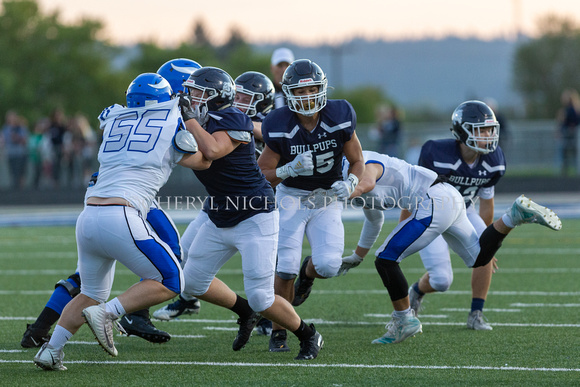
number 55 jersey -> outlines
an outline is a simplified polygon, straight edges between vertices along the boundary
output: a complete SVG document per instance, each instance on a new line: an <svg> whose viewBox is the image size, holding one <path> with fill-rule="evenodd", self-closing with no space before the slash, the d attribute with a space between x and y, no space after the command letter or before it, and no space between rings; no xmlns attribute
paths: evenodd
<svg viewBox="0 0 580 387"><path fill-rule="evenodd" d="M145 216L157 192L167 182L172 170L184 155L176 151L172 145L172 140L182 121L177 99L138 108L126 108L117 104L107 108L99 115L100 126L103 131L103 139L98 154L98 160L100 164L98 182L88 191L86 197L120 197L125 199Z"/></svg>

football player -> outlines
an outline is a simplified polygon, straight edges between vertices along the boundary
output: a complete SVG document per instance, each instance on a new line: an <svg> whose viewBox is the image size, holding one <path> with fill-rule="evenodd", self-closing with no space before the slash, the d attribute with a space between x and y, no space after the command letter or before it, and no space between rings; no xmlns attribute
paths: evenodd
<svg viewBox="0 0 580 387"><path fill-rule="evenodd" d="M315 63L307 59L293 61L283 74L282 88L287 99L287 106L273 110L262 122L262 133L266 145L258 163L265 176L276 189L276 197L280 213L280 230L275 287L276 293L291 302L295 306L302 304L310 294L315 278L330 278L335 276L340 268L344 244L344 229L341 216L345 201L350 197L364 169L361 145L355 133L356 115L350 103L344 100L327 100L327 79L322 69ZM274 324L269 346L271 352L288 351L286 330ZM343 153L351 164L350 174L344 182L341 176L341 166ZM301 265L302 245L305 234L312 248L312 255L306 257Z"/></svg>
<svg viewBox="0 0 580 387"><path fill-rule="evenodd" d="M34 363L44 370L67 370L63 363L63 348L68 341L85 322L89 325L101 347L112 356L117 356L118 352L114 345L112 328L115 321L125 314L163 302L180 293L184 284L181 266L172 250L145 221L145 217L158 191L165 183L176 163L191 169L206 169L212 164L197 149L193 136L183 128L178 101L171 99L172 91L168 81L154 72L138 75L129 86L126 93L127 107L112 104L99 115L100 126L103 130L103 137L98 156L100 165L98 181L85 194L85 207L77 219L76 232L79 270L82 283L81 292L66 305L48 343L44 343L34 358ZM117 260L143 279L117 297L107 301L110 295Z"/></svg>
<svg viewBox="0 0 580 387"><path fill-rule="evenodd" d="M274 87L272 83L264 74L253 71L249 71L242 74L235 79L236 91L233 106L237 108L251 118L254 126L253 132L256 151L256 157L258 157L263 146L261 131L261 123L263 119L273 108L273 103ZM189 296L181 295L176 301L154 312L153 317L162 320L170 320L182 315L199 312L199 301L195 298L188 300L184 298ZM206 212L202 210L198 216L187 227L181 239L184 252L184 265L187 258L190 247L201 225L208 219ZM269 335L271 332L271 322L262 318L258 324L258 333L264 335Z"/></svg>
<svg viewBox="0 0 580 387"><path fill-rule="evenodd" d="M25 348L39 347L50 339L49 330L58 320L63 309L68 302L80 292L80 277L77 270L66 280L58 280L54 291L41 313L33 324L27 324L27 328L21 341L21 346ZM125 315L119 322L128 335L135 335L154 343L161 343L169 341L171 337L168 333L157 329L151 322L148 308ZM182 257L179 233L173 222L154 200L147 216L148 223L157 233L161 239L169 245L178 259ZM201 67L199 63L189 59L179 58L168 61L158 68L157 73L163 77L169 82L173 94L184 92L182 84L193 71ZM196 298L183 307L190 313L199 313L200 303ZM90 187L96 183L98 172L92 175Z"/></svg>
<svg viewBox="0 0 580 387"><path fill-rule="evenodd" d="M374 152L364 151L366 166L363 176L355 190L356 201L360 201L363 207L365 219L359 242L353 254L344 258L339 274L344 274L360 264L379 235L384 219L382 211L400 207L402 220L389 235L376 252L375 266L388 292L394 309L391 321L386 325L387 332L371 343L378 344L398 343L422 331L422 326L410 304L407 281L399 265L404 258L422 249L441 235L449 245L464 261L468 267L482 267L489 264L504 239L516 226L527 223L536 223L558 231L563 225L554 212L535 203L523 195L516 199L504 215L489 226L479 235L467 217L464 200L459 191L434 172L424 167L411 165L399 159ZM347 175L348 160L345 160L343 176Z"/></svg>
<svg viewBox="0 0 580 387"><path fill-rule="evenodd" d="M183 116L187 127L193 134L201 152L213 163L208 170L194 172L210 194L204 205L207 219L200 227L190 247L184 270L186 281L184 293L229 309L238 315L239 331L232 345L233 351L239 351L246 345L257 322L260 314L292 331L300 341L300 350L295 360L308 360L316 358L323 345L323 339L312 324L307 326L296 313L289 302L274 294L273 286L278 235L278 212L275 205L273 190L257 165L252 132L254 127L250 118L233 106L236 89L234 81L224 70L213 67L204 67L195 71L184 84L189 93L180 97ZM215 277L221 267L238 251L241 255L246 299L236 294L223 282Z"/></svg>
<svg viewBox="0 0 580 387"><path fill-rule="evenodd" d="M447 178L449 183L455 187L464 198L467 211L467 216L479 236L493 222L494 208L494 187L505 173L506 165L504 154L498 145L500 126L491 108L481 101L471 100L460 104L453 112L451 130L455 139L430 140L426 142L421 149L419 164ZM443 237L439 237L419 252L427 272L408 289L412 307L418 314L424 294L434 292L443 292L450 288L453 278L453 274L448 246ZM471 310L467 319L467 328L477 330L491 330L492 328L483 317L483 307L491 282L492 273L497 264L494 258L488 265L473 269L471 282L472 290ZM479 204L479 212L475 210L477 200Z"/></svg>

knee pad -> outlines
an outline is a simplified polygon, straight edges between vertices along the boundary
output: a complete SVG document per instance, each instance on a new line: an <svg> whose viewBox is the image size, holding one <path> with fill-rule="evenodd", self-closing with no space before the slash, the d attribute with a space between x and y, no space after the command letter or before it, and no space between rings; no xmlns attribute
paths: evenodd
<svg viewBox="0 0 580 387"><path fill-rule="evenodd" d="M246 293L250 307L257 312L261 312L271 307L274 302L275 297L273 292L269 291L265 289L253 289Z"/></svg>
<svg viewBox="0 0 580 387"><path fill-rule="evenodd" d="M429 283L432 288L438 292L443 292L447 291L450 287L452 283L453 279L453 276L432 276L430 275L429 279Z"/></svg>
<svg viewBox="0 0 580 387"><path fill-rule="evenodd" d="M393 302L404 298L408 296L408 283L400 267L398 262L380 258L375 259L375 266L382 280L384 285L387 289L390 297Z"/></svg>
<svg viewBox="0 0 580 387"><path fill-rule="evenodd" d="M296 278L298 274L294 274L281 272L276 271L276 276L284 280L292 280Z"/></svg>
<svg viewBox="0 0 580 387"><path fill-rule="evenodd" d="M73 298L80 293L80 285L81 283L80 278L80 274L76 273L70 276L69 276L67 280L62 280L64 279L59 280L55 285L55 290L59 286L60 286L64 287L72 298Z"/></svg>
<svg viewBox="0 0 580 387"><path fill-rule="evenodd" d="M342 262L341 256L339 256L339 259L333 259L329 257L325 257L322 261L322 264L320 264L320 259L316 264L314 259L314 257L312 261L314 267L317 274L324 278L328 278L335 277L337 274Z"/></svg>

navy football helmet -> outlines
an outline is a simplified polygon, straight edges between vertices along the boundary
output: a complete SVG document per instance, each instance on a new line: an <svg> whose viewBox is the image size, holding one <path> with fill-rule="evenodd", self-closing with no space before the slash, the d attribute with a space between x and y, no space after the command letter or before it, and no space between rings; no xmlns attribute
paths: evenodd
<svg viewBox="0 0 580 387"><path fill-rule="evenodd" d="M201 68L201 65L197 62L189 59L179 58L170 60L163 64L157 71L157 73L165 78L169 82L174 93L180 93L185 92L185 88L183 86L183 82L187 80L191 74L197 69Z"/></svg>
<svg viewBox="0 0 580 387"><path fill-rule="evenodd" d="M286 97L288 105L291 111L307 116L311 116L325 107L327 100L327 79L321 68L315 63L307 59L299 59L291 63L289 67L285 70L282 81L282 89ZM299 96L294 95L293 90L307 86L318 86L318 93L309 95Z"/></svg>
<svg viewBox="0 0 580 387"><path fill-rule="evenodd" d="M160 75L155 73L143 73L136 77L129 86L126 92L126 103L129 108L141 107L171 100L173 92L168 81Z"/></svg>
<svg viewBox="0 0 580 387"><path fill-rule="evenodd" d="M246 104L237 99L233 105L233 106L238 108L251 118L260 113L263 117L274 108L274 86L270 79L265 75L261 73L253 71L249 71L242 74L235 79L236 90L236 94L238 97L242 94L250 95L250 99Z"/></svg>
<svg viewBox="0 0 580 387"><path fill-rule="evenodd" d="M494 113L490 107L483 102L475 100L471 100L462 103L455 109L452 115L452 125L451 130L456 139L463 143L470 148L480 153L485 154L495 151L498 146L500 125L496 118ZM484 134L482 127L487 129ZM485 143L482 147L481 143Z"/></svg>
<svg viewBox="0 0 580 387"><path fill-rule="evenodd" d="M223 70L215 67L204 67L195 70L183 84L187 89L193 102L197 103L201 106L205 105L208 111L217 111L232 106L235 96L235 83L231 76Z"/></svg>

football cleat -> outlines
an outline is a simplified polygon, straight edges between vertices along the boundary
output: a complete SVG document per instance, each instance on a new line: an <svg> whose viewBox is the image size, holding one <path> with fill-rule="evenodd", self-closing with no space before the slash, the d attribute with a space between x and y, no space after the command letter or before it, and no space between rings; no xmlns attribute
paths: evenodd
<svg viewBox="0 0 580 387"><path fill-rule="evenodd" d="M286 352L291 351L287 344L287 330L276 330L272 332L269 343L269 352Z"/></svg>
<svg viewBox="0 0 580 387"><path fill-rule="evenodd" d="M272 332L272 322L266 318L262 317L258 322L256 328L258 336L259 335L266 336L270 336Z"/></svg>
<svg viewBox="0 0 580 387"><path fill-rule="evenodd" d="M474 310L469 313L467 323L467 328L474 330L493 330L492 326L488 324L481 310Z"/></svg>
<svg viewBox="0 0 580 387"><path fill-rule="evenodd" d="M310 327L314 330L314 334L310 339L304 340L300 342L300 350L298 355L294 360L311 360L316 358L320 350L324 345L324 341L320 333L315 330L314 324L310 324Z"/></svg>
<svg viewBox="0 0 580 387"><path fill-rule="evenodd" d="M125 314L120 320L119 323L128 337L132 335L140 337L152 343L163 343L168 342L171 338L170 334L164 331L162 331L156 328L151 321L147 312L146 316L136 313Z"/></svg>
<svg viewBox="0 0 580 387"><path fill-rule="evenodd" d="M306 276L306 268L308 263L311 259L311 256L307 256L304 260L301 267L299 275L294 285L295 289L295 295L292 304L294 306L298 306L302 304L308 297L311 292L314 281L314 279L311 279Z"/></svg>
<svg viewBox="0 0 580 387"><path fill-rule="evenodd" d="M51 346L47 343L44 343L39 351L34 358L34 363L40 368L47 370L56 370L63 371L68 370L62 363L64 356L63 349L57 350Z"/></svg>
<svg viewBox="0 0 580 387"><path fill-rule="evenodd" d="M113 321L116 320L111 313L106 312L105 305L106 304L102 303L101 304L88 307L83 310L82 314L91 330L92 330L95 337L103 349L112 356L115 357L119 354L115 347L113 339Z"/></svg>
<svg viewBox="0 0 580 387"><path fill-rule="evenodd" d="M394 313L393 311L392 320L388 322L386 326L387 332L381 337L372 341L372 344L383 344L398 343L403 341L407 338L422 332L422 326L420 321L416 318L414 310L409 311L411 312L402 317L395 317Z"/></svg>
<svg viewBox="0 0 580 387"><path fill-rule="evenodd" d="M410 304L411 309L414 310L416 316L419 312L422 308L421 306L423 298L423 296L421 296L415 291L413 286L411 286L408 291Z"/></svg>
<svg viewBox="0 0 580 387"><path fill-rule="evenodd" d="M249 317L244 319L240 318L236 321L240 326L236 338L234 339L232 347L234 351L238 351L242 349L246 345L250 338L253 330L257 324L261 316L253 311Z"/></svg>
<svg viewBox="0 0 580 387"><path fill-rule="evenodd" d="M536 223L557 231L562 228L562 223L558 216L551 209L539 205L523 195L522 195L515 200L510 209L508 209L508 214L511 218L514 225L516 226L528 223Z"/></svg>
<svg viewBox="0 0 580 387"><path fill-rule="evenodd" d="M153 317L157 319L162 320L168 321L176 318L182 315L194 314L198 314L200 310L200 302L196 297L189 301L185 300L180 294L179 299L174 302L158 310L153 313Z"/></svg>
<svg viewBox="0 0 580 387"><path fill-rule="evenodd" d="M51 336L49 333L49 329L44 330L33 328L34 324L27 324L27 328L22 338L21 343L22 348L30 348L41 347L45 343L49 341Z"/></svg>

